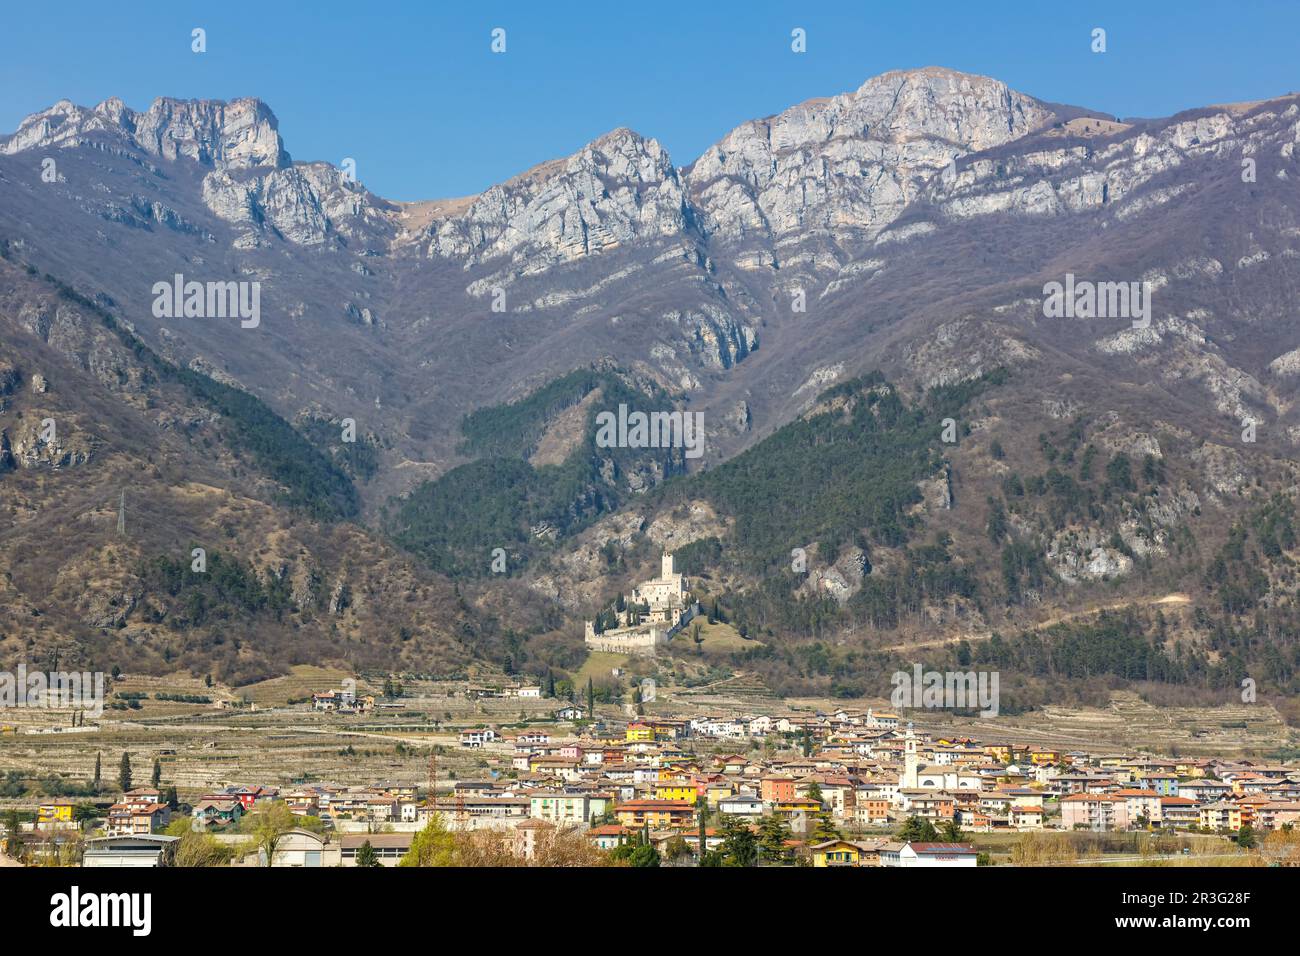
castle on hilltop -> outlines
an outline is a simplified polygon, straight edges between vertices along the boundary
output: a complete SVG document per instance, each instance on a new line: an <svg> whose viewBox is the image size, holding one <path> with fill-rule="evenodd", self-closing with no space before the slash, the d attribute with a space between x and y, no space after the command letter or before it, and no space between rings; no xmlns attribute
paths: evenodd
<svg viewBox="0 0 1300 956"><path fill-rule="evenodd" d="M662 555L660 575L635 587L623 608L615 610L616 626L597 631L600 619L585 622L585 645L592 650L629 654L654 655L659 647L668 643L676 633L700 612L699 604L692 600L685 575L676 572L673 555L666 552Z"/></svg>

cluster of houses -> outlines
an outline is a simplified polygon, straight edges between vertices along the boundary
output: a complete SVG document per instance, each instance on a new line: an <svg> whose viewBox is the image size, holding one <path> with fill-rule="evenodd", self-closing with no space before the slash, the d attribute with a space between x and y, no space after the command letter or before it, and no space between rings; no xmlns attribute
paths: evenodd
<svg viewBox="0 0 1300 956"><path fill-rule="evenodd" d="M102 828L105 834L111 836L154 833L166 828L171 820L171 810L159 788L135 788L124 793L119 800L107 809ZM40 804L37 808L34 830L46 832L80 831L81 823L75 816L75 808L81 801L66 798L54 798Z"/></svg>
<svg viewBox="0 0 1300 956"><path fill-rule="evenodd" d="M507 734L486 726L461 733L462 747L493 751L503 772L487 783L456 783L454 803L464 827L528 819L591 826L595 839L611 842L641 828L670 832L690 830L700 807L753 822L772 815L787 817L794 834L809 833L815 820L825 814L846 833L889 829L914 816L939 826L951 822L967 832L1063 830L1109 831L1155 829L1236 833L1244 827L1267 831L1300 822L1300 767L1211 758L1162 758L1144 754L1100 754L1024 744L918 735L895 714L841 710L831 714L656 717L633 718L615 732L556 737L542 728ZM891 854L874 843L835 851L891 865ZM706 752L727 741L749 745L730 753ZM803 756L775 756L793 748Z"/></svg>
<svg viewBox="0 0 1300 956"><path fill-rule="evenodd" d="M460 746L479 752L484 779L455 780L432 795L416 781L379 781L367 786L237 786L201 795L190 808L193 828L218 833L236 831L243 815L279 800L295 815L323 820L328 837L303 829L282 845L274 865L354 865L357 851L367 840L383 865L396 865L413 838L435 815L452 831L508 827L525 856L548 828L577 828L602 849L642 835L661 847L677 839L697 850L701 834L710 850L720 843L727 818L754 826L771 817L786 821L793 851L817 866L974 866L978 855L969 843L897 842L886 836L912 817L931 822L938 832L1085 830L1098 832L1156 829L1236 833L1243 829L1268 830L1300 824L1300 767L1251 761L1056 750L1050 747L918 734L895 714L845 709L834 713L741 716L637 717L611 725L559 723L508 730L487 725L460 732ZM158 789L136 788L111 807L100 839L113 838L133 852L168 825L172 815ZM37 828L73 827L71 800L53 800L38 807ZM563 721L581 720L582 709L571 705Z"/></svg>
<svg viewBox="0 0 1300 956"><path fill-rule="evenodd" d="M313 710L321 712L329 712L345 714L366 714L375 708L375 698L371 695L357 695L353 689L343 688L314 693L311 699Z"/></svg>

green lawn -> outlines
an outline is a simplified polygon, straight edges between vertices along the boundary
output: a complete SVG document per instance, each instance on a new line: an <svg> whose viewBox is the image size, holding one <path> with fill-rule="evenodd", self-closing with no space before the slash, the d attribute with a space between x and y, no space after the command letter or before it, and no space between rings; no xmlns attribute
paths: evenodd
<svg viewBox="0 0 1300 956"><path fill-rule="evenodd" d="M702 616L684 627L673 639L670 645L670 649L686 648L695 649L693 632L698 623L702 642L700 648L705 652L714 652L727 653L753 647L761 646L761 642L744 640L732 625L725 623L709 624L706 618Z"/></svg>
<svg viewBox="0 0 1300 956"><path fill-rule="evenodd" d="M610 652L592 651L574 678L576 688L580 694L585 692L586 684L589 677L595 680L603 678L610 678L612 669L617 668L626 668L629 660L629 655Z"/></svg>

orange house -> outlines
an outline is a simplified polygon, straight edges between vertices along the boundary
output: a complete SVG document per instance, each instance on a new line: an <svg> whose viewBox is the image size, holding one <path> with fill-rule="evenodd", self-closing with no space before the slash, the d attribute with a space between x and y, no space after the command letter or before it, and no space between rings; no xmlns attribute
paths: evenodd
<svg viewBox="0 0 1300 956"><path fill-rule="evenodd" d="M761 779L760 785L761 789L760 794L763 802L769 804L787 803L796 799L795 781L793 777L783 776L769 776Z"/></svg>

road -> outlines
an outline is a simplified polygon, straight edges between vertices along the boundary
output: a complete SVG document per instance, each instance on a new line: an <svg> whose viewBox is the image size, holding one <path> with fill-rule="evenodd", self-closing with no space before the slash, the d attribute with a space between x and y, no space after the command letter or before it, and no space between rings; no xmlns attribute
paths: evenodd
<svg viewBox="0 0 1300 956"><path fill-rule="evenodd" d="M1176 607L1191 604L1191 598L1184 593L1174 592L1157 598L1151 597L1112 603L1057 615L1022 629L1029 630L1041 630L1075 619L1094 616L1104 611L1117 610L1135 606L1148 607ZM992 632L941 638L918 642L900 642L875 649L883 651L899 651L951 645L963 640L972 641L988 640Z"/></svg>

